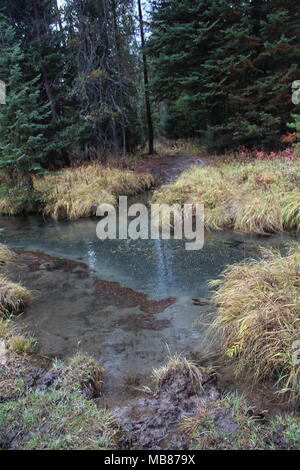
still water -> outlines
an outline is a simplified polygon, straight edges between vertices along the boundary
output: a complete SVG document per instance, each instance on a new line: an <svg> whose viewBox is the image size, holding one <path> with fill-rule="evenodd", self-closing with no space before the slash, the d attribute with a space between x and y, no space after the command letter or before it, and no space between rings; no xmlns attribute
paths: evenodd
<svg viewBox="0 0 300 470"><path fill-rule="evenodd" d="M214 313L210 305L195 306L192 299L209 297L208 281L218 277L226 265L250 258L259 258L259 247L273 247L283 251L288 243L296 239L294 235L282 234L263 237L226 232L206 233L204 248L199 251L185 251L185 242L176 240L100 241L96 235L96 226L98 219L79 220L74 223L47 221L40 217L32 217L0 218L0 243L6 243L9 247L33 251L39 251L61 258L79 261L87 265L99 279L107 282L96 289L83 272L78 276L62 273L58 270L33 272L21 271L17 278L30 288L41 293L23 315L22 321L37 336L42 354L48 357L58 357L63 359L73 354L78 346L98 359L106 369L110 369L120 392L120 376L126 381L129 376L149 375L152 369L164 363L169 352L200 357L204 349L205 333ZM128 301L136 292L146 294L148 299L158 300L172 297L176 299L172 305L154 314L145 313L140 305Z"/></svg>

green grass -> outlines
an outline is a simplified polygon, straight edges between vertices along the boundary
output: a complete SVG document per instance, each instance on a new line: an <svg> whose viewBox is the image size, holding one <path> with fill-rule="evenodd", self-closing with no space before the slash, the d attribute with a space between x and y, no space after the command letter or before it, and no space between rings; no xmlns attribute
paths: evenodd
<svg viewBox="0 0 300 470"><path fill-rule="evenodd" d="M86 400L80 392L73 392L61 390L49 390L44 392L40 391L33 391L16 401L6 402L0 406L0 437L2 433L2 444L0 441L0 448L9 448L11 437L17 435L18 448L29 450L80 450L107 449L113 446L116 427L113 417L109 411L98 409L96 404L92 401Z"/></svg>
<svg viewBox="0 0 300 470"><path fill-rule="evenodd" d="M180 429L190 437L192 443L189 450L267 450L284 449L295 450L300 448L299 418L295 414L290 414L278 416L264 423L260 422L254 411L242 397L234 394L226 394L216 401L207 401L195 416L185 418L180 425Z"/></svg>
<svg viewBox="0 0 300 470"><path fill-rule="evenodd" d="M0 449L6 449L11 447L14 436L16 436L17 449L36 450L64 450L107 449L115 446L114 438L119 431L118 425L111 412L99 408L97 404L92 398L98 397L101 392L103 370L94 359L82 353L78 353L66 363L55 361L52 368L57 371L57 378L54 384L44 390L30 389L25 386L27 377L31 377L37 366L32 362L33 358L25 355L20 356L14 351L9 351L7 363L4 368L0 366L0 398L4 400L0 407Z"/></svg>
<svg viewBox="0 0 300 470"><path fill-rule="evenodd" d="M245 163L223 163L218 166L204 167L193 167L181 175L178 180L155 191L153 199L154 203L178 204L182 205L186 203L190 204L203 203L205 208L205 229L214 230L233 229L237 231L262 234L287 230L300 231L300 159L296 158L292 160L275 159L266 161L256 161Z"/></svg>
<svg viewBox="0 0 300 470"><path fill-rule="evenodd" d="M262 260L239 263L228 267L223 273L219 283L214 282L212 286L220 285L212 300L217 307L217 315L210 329L211 335L220 341L220 351L224 357L233 361L236 376L248 378L252 384L256 384L266 379L273 379L277 381L278 392L287 395L292 402L300 402L300 367L295 362L293 356L293 343L300 339L300 245L296 245L286 256L276 251L264 251Z"/></svg>

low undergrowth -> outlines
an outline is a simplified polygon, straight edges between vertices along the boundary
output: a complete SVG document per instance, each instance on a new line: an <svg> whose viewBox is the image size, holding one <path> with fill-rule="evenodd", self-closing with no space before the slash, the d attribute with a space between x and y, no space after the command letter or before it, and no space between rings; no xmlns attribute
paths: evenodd
<svg viewBox="0 0 300 470"><path fill-rule="evenodd" d="M92 215L92 206L96 207L101 203L106 203L117 205L119 196L130 196L149 189L154 183L153 177L148 173L136 173L123 169L107 167L95 162L87 165L65 169L59 172L55 172L47 174L41 177L34 177L33 182L33 188L37 195L37 211L50 216L55 219L64 218L74 220ZM17 201L13 199L13 192L9 197L0 199L0 213L10 215L14 215L24 210L23 204L19 205Z"/></svg>
<svg viewBox="0 0 300 470"><path fill-rule="evenodd" d="M92 398L100 397L103 370L94 359L82 353L78 353L65 364L55 362L49 371L36 366L24 356L19 356L9 351L6 367L0 367L0 399L2 403L0 407L0 449L53 450L64 450L107 449L114 446L114 438L118 430L117 423L110 412L99 408Z"/></svg>
<svg viewBox="0 0 300 470"><path fill-rule="evenodd" d="M3 274L3 269L6 264L13 261L14 256L12 252L5 247L4 245L0 245L0 317L6 317L12 314L20 313L31 298L31 293L24 287L19 284L9 281Z"/></svg>
<svg viewBox="0 0 300 470"><path fill-rule="evenodd" d="M111 447L116 430L114 420L110 412L98 408L94 402L86 399L80 392L65 390L50 389L46 391L35 390L30 392L23 397L16 401L8 401L0 406L0 448L4 449L14 447L21 450L79 450L106 449Z"/></svg>
<svg viewBox="0 0 300 470"><path fill-rule="evenodd" d="M169 139L160 137L160 139L155 142L155 149L157 153L161 155L175 154L183 154L189 157L194 156L199 156L203 152L203 148L196 140L190 139Z"/></svg>
<svg viewBox="0 0 300 470"><path fill-rule="evenodd" d="M192 443L191 450L274 450L278 449L287 450L299 449L300 443L299 418L293 414L281 415L266 421L262 415L256 413L254 409L241 397L234 394L222 395L219 400L212 402L207 401L201 408L195 416L184 418L180 425L180 429L190 437Z"/></svg>
<svg viewBox="0 0 300 470"><path fill-rule="evenodd" d="M213 281L212 285L219 288L212 299L217 307L217 315L211 327L211 334L219 339L221 343L220 349L223 356L232 360L235 366L236 377L244 376L254 385L266 379L276 379L279 393L286 394L292 402L300 402L300 368L295 358L294 346L300 339L300 246L297 245L290 249L288 255L283 255L276 251L264 251L262 260L246 262L229 266L223 273L220 281Z"/></svg>
<svg viewBox="0 0 300 470"><path fill-rule="evenodd" d="M222 163L218 166L206 167L193 167L182 174L177 181L163 187L155 192L153 199L155 203L178 204L180 205L202 203L205 209L205 227L209 230L220 230L230 228L238 231L262 234L287 230L300 230L300 158L288 159L275 158L268 160L233 163Z"/></svg>

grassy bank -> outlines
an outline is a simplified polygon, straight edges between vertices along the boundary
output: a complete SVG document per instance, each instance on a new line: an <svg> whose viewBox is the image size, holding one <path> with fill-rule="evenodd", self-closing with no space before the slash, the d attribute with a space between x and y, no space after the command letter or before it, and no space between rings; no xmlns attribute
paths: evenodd
<svg viewBox="0 0 300 470"><path fill-rule="evenodd" d="M25 288L19 284L11 282L3 275L3 269L5 265L13 260L13 256L12 252L8 250L4 245L0 245L0 321L12 314L19 313L21 312L28 301L30 300L31 296L30 292Z"/></svg>
<svg viewBox="0 0 300 470"><path fill-rule="evenodd" d="M267 420L257 413L257 411L251 407L243 397L233 394L224 394L217 401L211 402L207 402L198 412L195 416L185 418L180 425L181 430L189 435L191 442L190 450L299 450L300 442L299 419L296 414L287 414L274 417Z"/></svg>
<svg viewBox="0 0 300 470"><path fill-rule="evenodd" d="M276 380L279 393L286 394L292 402L300 403L300 366L295 360L295 342L300 340L300 245L292 248L286 257L275 251L266 251L260 261L246 262L230 266L224 271L221 280L211 284L219 287L213 299L217 309L217 316L211 327L211 333L221 341L221 352L224 357L233 361L236 376L248 379L250 384L254 385L267 379Z"/></svg>
<svg viewBox="0 0 300 470"><path fill-rule="evenodd" d="M6 389L10 384L9 393L12 399L8 397L0 407L0 449L12 448L30 450L98 450L112 448L118 428L111 412L99 408L92 399L100 396L103 370L93 359L80 353L75 356L67 363L55 363L51 369L47 371L35 368L23 359L23 364L10 357L6 370ZM0 392L3 396L4 382L0 385ZM11 371L10 377L7 371Z"/></svg>
<svg viewBox="0 0 300 470"><path fill-rule="evenodd" d="M290 160L276 158L269 160L244 163L222 163L218 166L208 167L193 167L181 175L177 181L161 188L154 193L154 202L171 204L202 203L205 207L205 227L210 230L233 229L238 231L261 234L286 230L300 230L300 158L295 158Z"/></svg>
<svg viewBox="0 0 300 470"><path fill-rule="evenodd" d="M39 178L37 177L33 179L33 185L37 195L37 201L36 210L55 219L64 218L72 220L91 216L92 212L92 207L102 203L106 203L117 205L119 196L130 196L149 189L154 183L153 177L148 173L136 173L122 169L106 167L97 163L92 163L78 167L68 168L59 172L51 173ZM13 215L17 214L24 210L23 205L19 203L23 198L14 199L15 191L13 190L7 197L0 199L0 213L4 214Z"/></svg>
<svg viewBox="0 0 300 470"><path fill-rule="evenodd" d="M83 354L77 354L66 363L55 363L50 370L42 368L34 355L36 344L34 337L20 328L11 318L23 311L32 294L23 287L9 281L0 274L0 332L1 352L3 356L3 344L5 357L1 356L0 367L0 450L9 448L24 449L100 449L111 448L114 444L114 437L117 431L115 421L111 413L98 407L91 399L101 395L103 369L91 358ZM4 247L0 245L0 270L9 262L13 262L13 254Z"/></svg>
<svg viewBox="0 0 300 470"><path fill-rule="evenodd" d="M100 407L96 400L103 394L103 379L104 371L94 359L80 352L67 361L41 362L36 353L36 340L12 320L12 316L23 310L30 298L30 293L14 289L14 301L7 310L7 283L2 284L0 278L1 298L6 298L0 319L0 330L1 354L5 343L6 355L6 364L0 364L0 449L52 450L132 448L132 437L144 445L157 448L157 442L173 433L174 442L181 442L181 437L193 449L300 449L300 439L297 415L292 413L280 415L272 419L267 412L253 408L240 396L221 394L217 382L217 375L213 369L203 368L179 355L172 357L165 366L153 371L152 385L139 390L145 394L142 403L147 402L143 411L140 398L128 405L133 407L134 414L119 413L117 420L113 413ZM299 377L293 368L290 346L294 335L299 337L299 250L294 249L286 258L272 252L260 262L232 267L232 272L226 271L215 297L219 310L213 329L221 332L223 355L232 358L237 365L237 376L249 371L253 385L269 376L281 378L280 387L290 388L289 396L297 401L299 386ZM12 255L5 247L0 247L0 267L14 260ZM288 375L292 378L286 383Z"/></svg>

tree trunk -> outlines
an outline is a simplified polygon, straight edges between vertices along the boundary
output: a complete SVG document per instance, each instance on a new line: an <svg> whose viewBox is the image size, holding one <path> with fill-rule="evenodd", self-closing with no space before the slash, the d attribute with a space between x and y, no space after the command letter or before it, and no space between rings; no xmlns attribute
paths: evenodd
<svg viewBox="0 0 300 470"><path fill-rule="evenodd" d="M59 118L56 108L55 102L52 93L46 70L44 66L42 64L41 69L41 71L42 79L47 98L50 105L51 112L53 121L57 121ZM42 47L40 24L41 20L39 16L36 3L34 1L34 19L37 36L37 38L39 45L40 51ZM41 56L41 60L42 62L42 58Z"/></svg>
<svg viewBox="0 0 300 470"><path fill-rule="evenodd" d="M142 9L141 0L138 0L139 21L140 27L141 42L142 46L143 70L144 77L145 97L146 111L148 131L148 136L149 154L153 154L154 150L154 136L153 125L150 100L149 85L148 70L147 57L145 51L145 40L143 20L143 14Z"/></svg>

